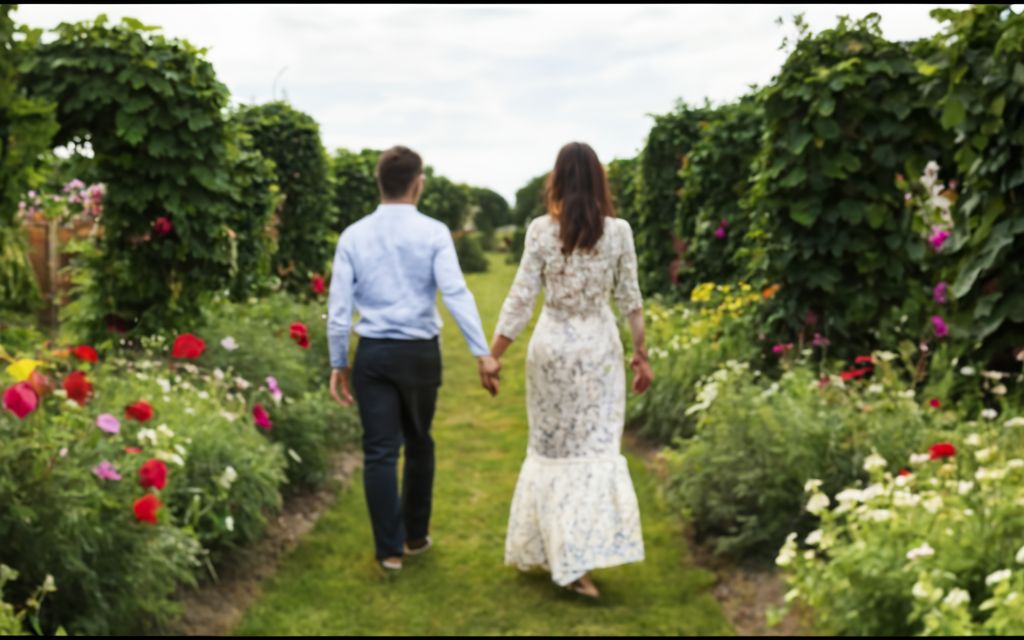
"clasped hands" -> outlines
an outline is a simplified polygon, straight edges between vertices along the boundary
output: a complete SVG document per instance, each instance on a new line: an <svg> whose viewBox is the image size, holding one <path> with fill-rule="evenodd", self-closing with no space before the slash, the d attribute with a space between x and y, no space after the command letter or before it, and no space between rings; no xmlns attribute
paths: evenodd
<svg viewBox="0 0 1024 640"><path fill-rule="evenodd" d="M496 396L499 391L499 385L501 364L498 358L492 355L478 357L478 369L482 386L490 393L492 397Z"/></svg>

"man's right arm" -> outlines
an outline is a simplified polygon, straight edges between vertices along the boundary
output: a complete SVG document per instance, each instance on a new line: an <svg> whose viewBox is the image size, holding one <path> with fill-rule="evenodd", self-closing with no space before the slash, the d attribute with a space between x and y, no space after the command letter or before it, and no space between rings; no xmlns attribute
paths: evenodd
<svg viewBox="0 0 1024 640"><path fill-rule="evenodd" d="M355 282L355 275L348 247L349 241L344 232L337 243L333 264L328 300L327 336L331 368L338 370L348 368L348 348L353 308L353 294Z"/></svg>

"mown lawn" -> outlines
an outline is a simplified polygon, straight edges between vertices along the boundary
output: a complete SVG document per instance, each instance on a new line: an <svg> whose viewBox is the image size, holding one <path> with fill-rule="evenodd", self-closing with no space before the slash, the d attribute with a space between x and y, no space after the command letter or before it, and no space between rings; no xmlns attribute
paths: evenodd
<svg viewBox="0 0 1024 640"><path fill-rule="evenodd" d="M524 574L503 565L504 538L510 501L527 442L523 370L528 332L510 349L503 363L502 394L494 400L480 387L475 364L453 319L443 310L444 381L434 426L438 460L432 523L433 550L422 556L407 559L400 575L385 575L374 562L371 531L361 481L358 477L268 581L234 633L244 635L350 634L371 635L598 635L684 635L733 633L709 591L712 574L687 565L678 517L667 511L657 494L656 480L639 459L630 455L630 467L641 505L647 559L642 563L594 572L603 600L595 603L556 587L545 573ZM501 255L490 255L490 272L468 276L489 336L515 270Z"/></svg>

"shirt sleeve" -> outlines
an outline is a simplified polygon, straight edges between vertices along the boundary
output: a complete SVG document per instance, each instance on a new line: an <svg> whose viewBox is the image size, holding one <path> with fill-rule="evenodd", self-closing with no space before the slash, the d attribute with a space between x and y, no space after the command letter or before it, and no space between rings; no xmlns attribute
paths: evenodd
<svg viewBox="0 0 1024 640"><path fill-rule="evenodd" d="M620 219L620 251L616 265L614 295L617 304L622 314L627 315L633 311L642 308L642 298L638 281L638 274L637 259L632 231L628 222Z"/></svg>
<svg viewBox="0 0 1024 640"><path fill-rule="evenodd" d="M348 366L348 352L351 324L355 276L346 236L343 232L337 244L332 270L328 300L327 336L331 367L335 369L341 369Z"/></svg>
<svg viewBox="0 0 1024 640"><path fill-rule="evenodd" d="M527 229L523 255L514 280L506 299L503 303L495 333L514 341L532 318L536 298L542 286L543 259L539 251L538 235L540 228L536 219Z"/></svg>
<svg viewBox="0 0 1024 640"><path fill-rule="evenodd" d="M473 355L478 357L490 355L490 349L487 343L474 296L467 286L459 264L454 242L447 228L439 236L439 247L434 257L433 267L434 277L445 305L456 321Z"/></svg>

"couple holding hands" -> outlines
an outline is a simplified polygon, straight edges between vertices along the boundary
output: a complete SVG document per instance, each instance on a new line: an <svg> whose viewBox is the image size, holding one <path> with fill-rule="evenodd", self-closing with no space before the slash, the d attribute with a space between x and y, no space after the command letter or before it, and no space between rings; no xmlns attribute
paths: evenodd
<svg viewBox="0 0 1024 640"><path fill-rule="evenodd" d="M628 223L616 218L605 171L590 145L572 142L561 149L546 184L547 215L532 220L527 229L523 256L488 349L473 295L465 284L449 228L415 208L425 181L421 156L400 145L381 153L376 172L382 202L375 211L345 229L337 244L330 285L328 322L332 397L345 406L357 405L363 429L364 481L378 561L385 570L401 570L403 556L426 552L433 543L429 535L435 456L431 428L441 376L437 290L478 360L482 385L494 396L499 392L500 358L530 321L537 295L544 288L544 305L527 347L526 372L529 433L527 452L512 499L505 548L505 563L523 570L537 567L549 571L554 582L591 598L600 596L589 571L644 560L638 502L620 445L624 423L626 383L622 340L608 299L610 293L632 330L632 389L643 394L653 377L644 345L644 325L632 231ZM354 330L360 337L354 365L350 367L347 354L353 309L361 316ZM398 486L397 463L403 443L405 456L401 493Z"/></svg>

